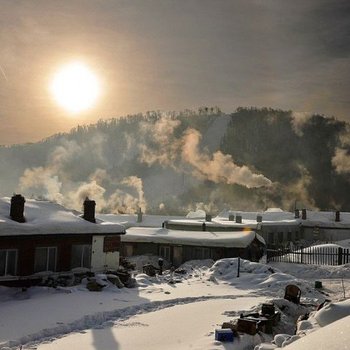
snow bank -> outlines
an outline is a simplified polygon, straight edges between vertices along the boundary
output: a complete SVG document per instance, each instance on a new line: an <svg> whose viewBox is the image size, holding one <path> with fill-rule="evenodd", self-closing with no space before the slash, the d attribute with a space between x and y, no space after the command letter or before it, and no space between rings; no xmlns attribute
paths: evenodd
<svg viewBox="0 0 350 350"><path fill-rule="evenodd" d="M321 309L317 311L314 317L320 326L323 327L328 325L342 318L346 317L350 315L350 299L344 301L335 303L330 303L326 305Z"/></svg>
<svg viewBox="0 0 350 350"><path fill-rule="evenodd" d="M320 329L296 341L292 344L284 348L290 350L299 350L322 349L333 350L346 349L349 347L350 339L350 316L347 316Z"/></svg>
<svg viewBox="0 0 350 350"><path fill-rule="evenodd" d="M315 290L313 284L305 280L299 279L292 275L283 273L280 271L268 265L247 261L249 260L240 259L240 277L237 279L238 262L238 258L227 258L216 262L209 271L211 274L210 278L211 280L215 279L220 281L224 281L238 288L246 289L249 288L254 288L256 292L266 295L271 295L283 297L284 295L285 287L290 284L296 285L301 289L302 297L311 302L316 302L316 300L325 301L324 295Z"/></svg>
<svg viewBox="0 0 350 350"><path fill-rule="evenodd" d="M330 278L350 278L350 264L347 264L338 266L322 265L300 264L296 264L276 262L270 262L269 265L273 268L293 275L299 278L305 278L313 280L323 279Z"/></svg>

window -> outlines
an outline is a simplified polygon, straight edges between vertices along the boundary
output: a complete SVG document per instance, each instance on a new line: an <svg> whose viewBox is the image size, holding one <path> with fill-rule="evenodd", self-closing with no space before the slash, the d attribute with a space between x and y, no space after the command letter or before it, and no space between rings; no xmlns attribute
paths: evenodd
<svg viewBox="0 0 350 350"><path fill-rule="evenodd" d="M200 260L205 259L209 259L210 257L210 252L209 248L199 247L194 247L193 250L193 259Z"/></svg>
<svg viewBox="0 0 350 350"><path fill-rule="evenodd" d="M5 250L0 250L0 276L5 276L10 275L14 276L16 275L17 261L17 250L15 249L3 249Z"/></svg>
<svg viewBox="0 0 350 350"><path fill-rule="evenodd" d="M71 256L71 269L79 267L91 268L91 245L85 244L87 245L81 244L83 245L72 245Z"/></svg>
<svg viewBox="0 0 350 350"><path fill-rule="evenodd" d="M281 243L283 242L283 232L278 232L278 242Z"/></svg>
<svg viewBox="0 0 350 350"><path fill-rule="evenodd" d="M166 260L168 261L172 260L170 258L170 246L160 246L159 249L159 255Z"/></svg>
<svg viewBox="0 0 350 350"><path fill-rule="evenodd" d="M128 256L133 256L133 245L131 244L124 244L124 252L125 256L130 257Z"/></svg>
<svg viewBox="0 0 350 350"><path fill-rule="evenodd" d="M55 247L39 247L35 249L35 259L34 270L35 272L48 271L55 271L56 269L56 256L57 248Z"/></svg>
<svg viewBox="0 0 350 350"><path fill-rule="evenodd" d="M274 234L273 232L269 232L268 235L268 243L270 244L274 244Z"/></svg>
<svg viewBox="0 0 350 350"><path fill-rule="evenodd" d="M292 233L290 230L287 234L287 241L290 242L292 241Z"/></svg>

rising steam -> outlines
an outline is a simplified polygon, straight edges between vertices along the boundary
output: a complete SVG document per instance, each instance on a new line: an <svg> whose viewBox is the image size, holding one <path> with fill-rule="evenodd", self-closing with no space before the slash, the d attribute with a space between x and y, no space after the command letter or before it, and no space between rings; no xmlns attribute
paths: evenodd
<svg viewBox="0 0 350 350"><path fill-rule="evenodd" d="M182 156L183 160L192 165L193 169L192 174L197 177L203 180L209 180L216 183L235 184L243 185L248 188L255 188L269 186L273 183L264 176L260 174L255 174L246 166L239 166L234 163L230 155L226 155L219 151L210 156L208 154L199 152L199 146L201 135L196 129L187 129L183 137L183 141Z"/></svg>

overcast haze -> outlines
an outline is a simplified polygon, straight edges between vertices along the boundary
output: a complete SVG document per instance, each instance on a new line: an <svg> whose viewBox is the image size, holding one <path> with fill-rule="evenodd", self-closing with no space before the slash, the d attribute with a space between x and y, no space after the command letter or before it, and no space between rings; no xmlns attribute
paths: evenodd
<svg viewBox="0 0 350 350"><path fill-rule="evenodd" d="M151 110L178 110L218 105L223 111L232 111L239 106L263 106L332 115L350 121L349 108L350 102L348 93L350 86L349 62L350 40L350 1L235 1L207 0L179 1L156 0L124 1L111 0L51 1L45 0L27 1L0 0L1 45L0 58L0 144L19 143L38 140L57 132L66 131L75 125L94 122L101 118L107 118ZM56 104L49 92L48 87L53 74L63 63L78 59L87 63L99 78L103 86L101 98L94 108L73 117Z"/></svg>

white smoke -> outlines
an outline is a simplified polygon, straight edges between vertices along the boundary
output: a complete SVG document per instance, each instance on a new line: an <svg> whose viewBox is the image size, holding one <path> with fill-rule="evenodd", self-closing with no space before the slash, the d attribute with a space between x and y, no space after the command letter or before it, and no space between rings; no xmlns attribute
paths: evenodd
<svg viewBox="0 0 350 350"><path fill-rule="evenodd" d="M135 189L137 193L137 200L138 208L139 206L144 213L146 210L146 201L144 195L142 178L141 180L139 177L134 176L130 176L125 178L121 181L121 184L124 184Z"/></svg>
<svg viewBox="0 0 350 350"><path fill-rule="evenodd" d="M26 191L26 189L30 189L35 193L41 193L43 197L47 198L48 200L58 202L56 203L63 204L63 195L61 194L62 182L59 181L52 168L36 167L38 168L26 169L23 175L20 179L19 187L21 192Z"/></svg>
<svg viewBox="0 0 350 350"><path fill-rule="evenodd" d="M96 201L96 211L101 212L106 206L106 202L104 198L105 190L103 187L96 183L96 181L92 181L88 183L83 183L78 187L76 189L65 194L63 204L68 207L78 210L81 210L84 201L87 197Z"/></svg>
<svg viewBox="0 0 350 350"><path fill-rule="evenodd" d="M150 144L141 144L139 147L141 152L140 161L152 166L154 163L158 163L163 166L169 166L175 169L179 149L181 145L180 140L176 140L174 136L175 129L181 124L180 120L174 119L170 116L164 115L159 118L154 124L143 122L141 125L141 129L146 136L151 136ZM155 147L150 146L152 143Z"/></svg>
<svg viewBox="0 0 350 350"><path fill-rule="evenodd" d="M312 116L312 113L304 112L293 112L292 114L292 118L291 120L293 129L295 133L299 136L303 136L303 127L308 121Z"/></svg>
<svg viewBox="0 0 350 350"><path fill-rule="evenodd" d="M334 167L337 173L342 174L350 173L350 156L349 152L345 149L341 148L336 148L335 150L335 154L332 159L332 164Z"/></svg>
<svg viewBox="0 0 350 350"><path fill-rule="evenodd" d="M182 159L193 166L192 174L197 177L203 180L209 180L216 183L237 184L242 185L248 188L254 188L266 186L270 186L272 183L269 179L262 175L253 173L247 166L239 166L234 163L231 155L226 155L219 151L216 152L211 156L206 153L199 153L199 146L201 135L196 129L187 129L183 137Z"/></svg>
<svg viewBox="0 0 350 350"><path fill-rule="evenodd" d="M62 140L62 144L58 146L49 154L46 166L26 169L20 179L19 186L19 191L25 195L31 195L53 201L72 209L81 210L83 202L87 196L96 201L96 210L99 212L113 212L134 213L140 208L145 212L147 205L144 195L142 180L135 176L126 177L120 180L111 177L106 169L97 168L89 175L87 181L78 181L74 179L74 173L71 172L72 166L76 166L79 171L79 160L82 154L84 155L84 145L80 146L74 141ZM101 161L103 158L102 151L103 147L102 142L103 138L98 137L89 144L85 153L92 149L93 154L89 155L96 158Z"/></svg>

